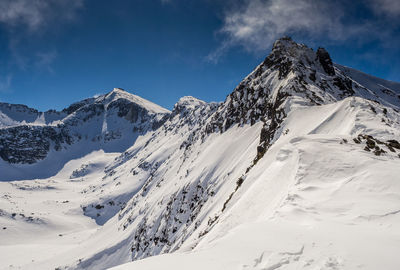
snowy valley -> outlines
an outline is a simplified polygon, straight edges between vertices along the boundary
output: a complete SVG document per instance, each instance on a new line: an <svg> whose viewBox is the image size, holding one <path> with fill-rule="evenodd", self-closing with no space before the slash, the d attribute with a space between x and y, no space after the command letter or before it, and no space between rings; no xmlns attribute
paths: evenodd
<svg viewBox="0 0 400 270"><path fill-rule="evenodd" d="M325 49L313 50L286 37L276 41L270 54L220 103L208 103L190 96L181 98L171 111L118 88L107 94L75 103L61 111L39 112L26 106L0 103L0 269L250 269L263 270L283 269L400 269L400 225L400 83L386 81L334 63Z"/></svg>

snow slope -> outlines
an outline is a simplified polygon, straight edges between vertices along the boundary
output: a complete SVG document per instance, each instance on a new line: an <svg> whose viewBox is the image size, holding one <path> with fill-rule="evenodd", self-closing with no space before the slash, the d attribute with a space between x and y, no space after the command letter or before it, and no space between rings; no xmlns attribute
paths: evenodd
<svg viewBox="0 0 400 270"><path fill-rule="evenodd" d="M153 257L114 268L117 269L242 269L397 269L400 262L398 255L400 236L398 229L400 220L399 215L400 185L398 179L400 172L398 151L392 152L384 146L385 155L379 156L364 150L365 143L358 144L352 140L361 134L372 131L374 137L386 140L400 135L398 113L396 125L391 128L381 121L382 114L375 115L369 108L369 102L356 98L348 98L338 103L314 107L299 107L293 110L283 124L281 129L290 130L279 138L260 161L251 170L226 211L212 230L192 249L197 243L196 237L192 237L180 251L171 254Z"/></svg>
<svg viewBox="0 0 400 270"><path fill-rule="evenodd" d="M336 64L335 65L338 69L345 74L350 77L363 87L370 90L375 96L379 98L380 101L384 102L388 100L393 104L400 99L400 84L397 82L389 81L369 75L354 69Z"/></svg>
<svg viewBox="0 0 400 270"><path fill-rule="evenodd" d="M6 229L0 230L0 268L11 269L134 269L397 269L400 261L397 255L400 245L400 207L400 143L400 125L399 100L381 93L379 84L398 94L398 84L381 80L334 64L325 50L315 51L284 37L275 43L271 54L221 103L206 103L193 97L184 97L178 101L171 113L165 114L161 125L138 135L131 147L119 153L96 149L79 157L72 158L53 176L36 181L0 182L0 225ZM102 130L110 128L111 122L98 122ZM83 104L92 104L94 100L85 100ZM108 104L107 96L101 101ZM118 92L110 95L126 95Z"/></svg>

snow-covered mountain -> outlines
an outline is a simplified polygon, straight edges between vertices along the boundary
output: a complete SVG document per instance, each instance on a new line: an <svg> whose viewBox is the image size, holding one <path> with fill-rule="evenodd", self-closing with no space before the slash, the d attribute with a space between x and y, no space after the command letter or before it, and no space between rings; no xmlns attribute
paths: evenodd
<svg viewBox="0 0 400 270"><path fill-rule="evenodd" d="M15 105L4 103L0 103L0 156L3 162L0 164L0 168L4 173L0 176L0 180L44 178L54 175L70 160L84 156L95 150L102 149L107 152L121 152L132 146L139 135L158 128L164 122L163 118L171 112L157 105L116 87L111 93L94 98L90 98L73 104L61 111L54 111L40 112L23 105Z"/></svg>
<svg viewBox="0 0 400 270"><path fill-rule="evenodd" d="M0 250L1 266L5 268L42 269L104 269L115 266L119 269L396 269L400 264L397 254L400 247L400 181L400 84L383 80L333 63L327 51L321 48L315 51L286 37L276 41L270 55L233 90L223 103L207 103L192 97L182 97L170 112L138 97L117 89L106 95L74 104L61 112L51 112L51 117L23 106L2 105L0 140L2 162L0 166L2 180L9 180L0 184ZM54 139L47 135L47 129L55 130L58 137ZM48 140L48 147L35 147L44 139ZM57 167L50 173L45 171L46 166ZM42 174L41 180L11 181L36 178ZM42 168L35 174L33 168ZM74 138L69 143L66 136Z"/></svg>

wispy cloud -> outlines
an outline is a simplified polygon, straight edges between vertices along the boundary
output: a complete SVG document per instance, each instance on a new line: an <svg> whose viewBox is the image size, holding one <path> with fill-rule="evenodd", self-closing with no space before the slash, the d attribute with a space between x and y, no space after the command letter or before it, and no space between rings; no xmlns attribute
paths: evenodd
<svg viewBox="0 0 400 270"><path fill-rule="evenodd" d="M10 90L12 79L12 75L10 74L8 74L4 76L0 76L0 93L2 93L9 92Z"/></svg>
<svg viewBox="0 0 400 270"><path fill-rule="evenodd" d="M223 26L219 31L225 38L222 44L216 51L209 55L209 60L217 59L228 49L232 46L238 45L250 51L265 50L278 37L283 35L297 32L301 32L312 35L323 34L335 39L341 39L347 33L341 22L343 15L342 9L335 8L327 1L299 0L271 0L267 1L257 0L247 0L241 5L232 9L228 9L225 13L223 21Z"/></svg>
<svg viewBox="0 0 400 270"><path fill-rule="evenodd" d="M77 11L83 7L84 0L0 0L0 30L3 30L2 34L5 34L8 39L8 47L10 55L9 62L10 66L15 66L21 70L26 70L30 68L35 68L53 73L52 64L56 58L57 54L55 48L42 48L41 51L26 52L26 44L37 38L43 38L47 34L49 30L59 26L65 23L72 22L77 19Z"/></svg>
<svg viewBox="0 0 400 270"><path fill-rule="evenodd" d="M37 31L47 23L51 22L53 20L60 21L73 19L75 15L75 11L83 5L83 0L0 0L0 23L1 23L12 29L13 28L21 26L30 31Z"/></svg>
<svg viewBox="0 0 400 270"><path fill-rule="evenodd" d="M216 34L222 39L220 46L206 57L209 62L217 62L222 55L233 46L239 46L248 51L255 52L267 49L278 38L284 35L299 35L313 39L322 38L335 41L344 41L350 39L356 39L371 38L371 33L375 34L380 32L379 28L373 23L366 21L349 22L349 6L347 2L339 0L335 1L303 0L244 0L226 10L223 17L223 24ZM386 5L385 9L396 3L399 9L398 0L370 0L375 4L382 1Z"/></svg>
<svg viewBox="0 0 400 270"><path fill-rule="evenodd" d="M398 0L370 0L370 4L372 5L372 8L375 13L387 15L392 17L399 16L400 14L400 1Z"/></svg>
<svg viewBox="0 0 400 270"><path fill-rule="evenodd" d="M54 71L52 65L57 56L57 52L54 50L46 52L38 52L36 55L35 63L36 67L42 70L46 71L50 73L54 73Z"/></svg>

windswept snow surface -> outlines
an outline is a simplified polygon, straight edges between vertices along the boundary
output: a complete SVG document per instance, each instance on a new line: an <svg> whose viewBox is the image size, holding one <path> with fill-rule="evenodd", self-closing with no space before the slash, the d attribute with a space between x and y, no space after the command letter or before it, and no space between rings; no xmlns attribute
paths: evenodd
<svg viewBox="0 0 400 270"><path fill-rule="evenodd" d="M264 157L248 174L239 193L235 194L236 199L220 221L199 243L192 251L192 244L187 244L179 252L152 257L120 266L112 269L263 269L398 269L400 262L398 255L400 244L400 161L398 153L389 152L381 157L364 150L362 146L352 140L357 134L374 130L373 136L383 139L400 136L398 121L395 128L390 128L381 122L382 115L375 115L369 111L368 102L358 98L349 98L339 103L315 107L299 107L290 114L282 128L289 131L274 144Z"/></svg>
<svg viewBox="0 0 400 270"><path fill-rule="evenodd" d="M24 158L5 155L9 149L0 150L0 179L9 181L0 182L0 269L144 269L253 269L258 270L293 269L381 269L398 270L400 245L400 103L398 83L385 81L333 63L325 49L314 50L284 37L275 43L271 54L221 103L207 103L192 97L182 97L170 112L116 88L109 94L75 103L62 112L42 115L27 106L0 104L2 130L16 131L12 125L25 117L22 143L16 142L6 133L14 153L32 153L31 149L24 149L24 138L38 147L29 135L50 125L49 120L80 124L68 126L72 134L79 131L90 138L66 145L59 151L51 149L44 159L36 160L31 164L6 162ZM90 116L87 121L81 121L88 111ZM53 170L53 174L45 176L46 170Z"/></svg>

